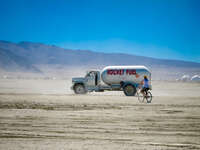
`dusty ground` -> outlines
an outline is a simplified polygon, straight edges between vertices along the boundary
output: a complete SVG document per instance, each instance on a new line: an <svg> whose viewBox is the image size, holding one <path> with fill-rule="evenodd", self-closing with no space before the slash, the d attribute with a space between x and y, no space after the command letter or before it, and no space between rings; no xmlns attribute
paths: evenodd
<svg viewBox="0 0 200 150"><path fill-rule="evenodd" d="M193 83L153 82L153 92L154 97L151 104L139 103L136 97L125 97L122 92L115 92L95 93L82 96L75 96L69 89L70 83L62 80L10 80L0 79L0 149L5 150L15 149L19 150L24 149L47 149L51 150L72 149L87 149L96 150L101 149L105 150L118 149L159 149L182 149L200 149L200 84Z"/></svg>

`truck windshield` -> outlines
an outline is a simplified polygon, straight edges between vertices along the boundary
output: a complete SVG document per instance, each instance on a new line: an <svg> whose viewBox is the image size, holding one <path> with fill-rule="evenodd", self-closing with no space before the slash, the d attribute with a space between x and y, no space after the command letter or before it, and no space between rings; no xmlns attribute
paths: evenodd
<svg viewBox="0 0 200 150"><path fill-rule="evenodd" d="M90 73L87 73L85 77L89 77L90 75Z"/></svg>
<svg viewBox="0 0 200 150"><path fill-rule="evenodd" d="M91 72L87 73L85 77L90 77L95 76L95 72Z"/></svg>
<svg viewBox="0 0 200 150"><path fill-rule="evenodd" d="M93 74L93 72L88 72L90 73L87 73L85 77L91 77Z"/></svg>

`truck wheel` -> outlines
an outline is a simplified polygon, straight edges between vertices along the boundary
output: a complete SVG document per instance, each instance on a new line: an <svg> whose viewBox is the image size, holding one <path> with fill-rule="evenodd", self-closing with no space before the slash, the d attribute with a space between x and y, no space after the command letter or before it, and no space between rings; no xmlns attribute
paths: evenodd
<svg viewBox="0 0 200 150"><path fill-rule="evenodd" d="M85 88L82 84L76 84L74 88L75 95L76 94L86 94L87 92Z"/></svg>
<svg viewBox="0 0 200 150"><path fill-rule="evenodd" d="M128 96L135 96L136 90L135 86L134 86L130 84L128 85L126 85L123 89L125 95Z"/></svg>

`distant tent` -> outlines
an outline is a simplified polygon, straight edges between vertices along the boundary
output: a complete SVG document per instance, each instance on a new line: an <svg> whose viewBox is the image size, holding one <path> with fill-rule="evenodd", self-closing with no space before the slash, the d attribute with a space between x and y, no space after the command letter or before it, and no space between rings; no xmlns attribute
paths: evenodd
<svg viewBox="0 0 200 150"><path fill-rule="evenodd" d="M188 75L183 75L180 80L183 81L189 81L190 80L190 76Z"/></svg>
<svg viewBox="0 0 200 150"><path fill-rule="evenodd" d="M194 75L191 79L191 81L196 81L200 82L200 76L198 75Z"/></svg>

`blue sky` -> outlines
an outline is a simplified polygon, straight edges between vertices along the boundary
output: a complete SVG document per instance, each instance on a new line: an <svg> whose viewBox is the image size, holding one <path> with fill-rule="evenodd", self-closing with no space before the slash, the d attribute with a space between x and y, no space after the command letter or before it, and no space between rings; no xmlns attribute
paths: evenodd
<svg viewBox="0 0 200 150"><path fill-rule="evenodd" d="M65 48L76 49L87 49L102 52L115 52L126 53L159 58L176 59L200 62L200 0L140 0L136 1L132 0L0 0L0 40L5 40L15 42L25 41L38 42L57 45Z"/></svg>

